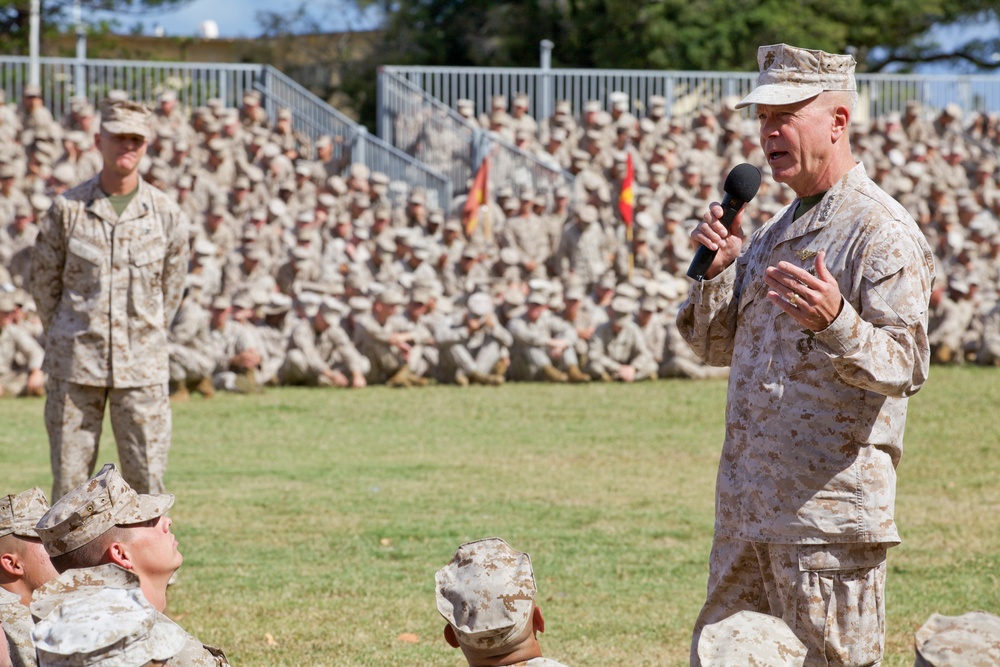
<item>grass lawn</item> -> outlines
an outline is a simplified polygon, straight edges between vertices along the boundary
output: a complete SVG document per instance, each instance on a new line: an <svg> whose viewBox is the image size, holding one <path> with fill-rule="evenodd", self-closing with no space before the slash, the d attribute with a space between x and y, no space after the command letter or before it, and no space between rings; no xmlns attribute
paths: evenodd
<svg viewBox="0 0 1000 667"><path fill-rule="evenodd" d="M458 666L463 658L444 642L433 598L433 575L463 541L496 535L531 554L548 631L541 638L546 655L575 667L617 665L686 665L690 627L703 599L713 521L713 486L722 435L725 383L661 382L636 386L509 385L499 388L346 391L295 389L272 390L259 397L223 396L174 406L174 438L167 483L178 499L171 514L185 560L167 612L205 643L223 647L234 665L305 665ZM897 517L905 543L889 552L887 667L913 665L912 634L931 612L1000 611L1000 375L985 368L934 369L929 384L911 400L905 452L899 471ZM18 492L36 484L49 493L51 484L41 401L0 401L0 493ZM109 423L99 462L115 460Z"/></svg>

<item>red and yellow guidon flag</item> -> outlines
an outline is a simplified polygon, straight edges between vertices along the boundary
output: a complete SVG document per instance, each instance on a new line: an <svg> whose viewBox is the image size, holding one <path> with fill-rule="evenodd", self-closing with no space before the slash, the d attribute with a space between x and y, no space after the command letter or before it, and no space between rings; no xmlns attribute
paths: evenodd
<svg viewBox="0 0 1000 667"><path fill-rule="evenodd" d="M627 227L631 227L634 217L634 205L635 201L634 188L634 167L631 153L627 154L626 172L622 182L621 189L618 201L618 209L624 222Z"/></svg>
<svg viewBox="0 0 1000 667"><path fill-rule="evenodd" d="M476 174L472 187L469 192L467 200L463 206L462 221L467 237L470 237L478 224L480 219L480 212L488 214L489 157L485 157L481 163Z"/></svg>

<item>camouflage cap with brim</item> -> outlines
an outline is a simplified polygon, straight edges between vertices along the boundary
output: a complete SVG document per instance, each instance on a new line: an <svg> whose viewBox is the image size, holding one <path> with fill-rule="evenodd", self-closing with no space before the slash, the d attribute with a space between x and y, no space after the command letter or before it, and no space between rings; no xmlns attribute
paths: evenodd
<svg viewBox="0 0 1000 667"><path fill-rule="evenodd" d="M116 135L137 135L142 136L148 140L152 137L152 129L150 123L152 114L146 106L140 103L128 100L114 100L106 99L100 104L101 114L101 130Z"/></svg>
<svg viewBox="0 0 1000 667"><path fill-rule="evenodd" d="M958 616L945 616L934 613L915 633L916 667L992 667L1000 664L1000 618L984 611L975 611Z"/></svg>
<svg viewBox="0 0 1000 667"><path fill-rule="evenodd" d="M36 624L32 631L32 638L38 653L39 667L140 667L152 661L164 661L178 655L188 641L186 631L159 613L145 598L140 589L105 588L86 595L68 599Z"/></svg>
<svg viewBox="0 0 1000 667"><path fill-rule="evenodd" d="M698 641L697 653L703 667L731 667L737 665L766 665L770 667L802 667L808 650L782 619L757 612L741 611L719 622L705 626Z"/></svg>
<svg viewBox="0 0 1000 667"><path fill-rule="evenodd" d="M51 558L74 550L88 543L115 525L131 525L159 517L166 513L174 503L174 496L170 494L149 495L136 493L124 479L113 464L106 464L96 475L61 498L42 516L35 528Z"/></svg>
<svg viewBox="0 0 1000 667"><path fill-rule="evenodd" d="M454 630L459 641L465 647L488 654L501 652L512 643L520 639L528 626L532 616L536 586L529 556L510 547L503 539L488 538L464 544L458 549L449 564L437 572L435 577L437 609Z"/></svg>
<svg viewBox="0 0 1000 667"><path fill-rule="evenodd" d="M852 56L827 53L823 51L804 49L784 44L758 47L759 74L756 88L734 106L738 109L757 104L778 105L794 104L814 97L825 91L857 91L857 86L854 74L856 63Z"/></svg>
<svg viewBox="0 0 1000 667"><path fill-rule="evenodd" d="M49 508L49 503L42 490L37 486L18 494L12 494L0 497L0 537L10 534L23 537L39 537L34 527Z"/></svg>

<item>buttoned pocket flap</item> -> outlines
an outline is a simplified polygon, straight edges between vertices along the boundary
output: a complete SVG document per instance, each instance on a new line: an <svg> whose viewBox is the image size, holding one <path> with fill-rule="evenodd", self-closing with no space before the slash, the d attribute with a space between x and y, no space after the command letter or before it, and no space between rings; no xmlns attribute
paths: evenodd
<svg viewBox="0 0 1000 667"><path fill-rule="evenodd" d="M867 569L878 566L886 559L887 544L879 543L850 543L846 544L803 545L798 548L799 571L820 572L849 571Z"/></svg>
<svg viewBox="0 0 1000 667"><path fill-rule="evenodd" d="M100 249L75 237L70 239L67 248L70 253L94 264L99 265L103 263L104 255Z"/></svg>
<svg viewBox="0 0 1000 667"><path fill-rule="evenodd" d="M150 244L131 248L131 254L132 262L137 266L144 266L158 261L162 261L165 256L165 247L161 244Z"/></svg>

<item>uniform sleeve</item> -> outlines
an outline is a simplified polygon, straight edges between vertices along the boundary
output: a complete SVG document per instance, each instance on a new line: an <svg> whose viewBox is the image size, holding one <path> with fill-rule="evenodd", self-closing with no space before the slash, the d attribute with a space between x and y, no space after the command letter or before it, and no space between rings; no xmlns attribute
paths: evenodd
<svg viewBox="0 0 1000 667"><path fill-rule="evenodd" d="M859 310L845 298L841 313L828 328L815 335L824 352L829 355L838 374L847 384L890 397L905 397L917 392L926 380L929 371L928 314L930 290L934 272L932 257L900 225L884 224L869 246L870 250L863 259Z"/></svg>
<svg viewBox="0 0 1000 667"><path fill-rule="evenodd" d="M60 301L63 289L62 276L66 258L65 236L62 223L63 213L61 201L56 200L42 220L32 253L30 286L39 316L45 330L47 331Z"/></svg>
<svg viewBox="0 0 1000 667"><path fill-rule="evenodd" d="M735 262L714 278L693 283L688 298L681 306L676 319L677 328L681 336L700 359L713 366L729 366L732 359L737 318L737 301L734 297L738 262Z"/></svg>
<svg viewBox="0 0 1000 667"><path fill-rule="evenodd" d="M170 225L164 227L168 233L167 244L167 251L164 258L162 282L165 325L165 330L168 330L180 306L189 262L189 251L188 234L189 222L187 216L182 212L178 210L171 216Z"/></svg>

